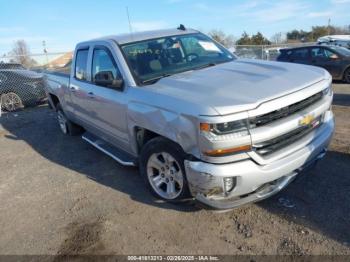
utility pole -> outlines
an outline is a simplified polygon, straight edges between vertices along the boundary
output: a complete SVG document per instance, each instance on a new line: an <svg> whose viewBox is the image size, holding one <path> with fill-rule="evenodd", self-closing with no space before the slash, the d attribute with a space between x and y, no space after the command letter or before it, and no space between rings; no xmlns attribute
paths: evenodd
<svg viewBox="0 0 350 262"><path fill-rule="evenodd" d="M48 55L46 47L46 41L42 41L43 49L43 51L46 57L46 66L47 68L49 63L48 60Z"/></svg>
<svg viewBox="0 0 350 262"><path fill-rule="evenodd" d="M329 17L328 22L328 35L332 34L330 32L330 30L331 20Z"/></svg>

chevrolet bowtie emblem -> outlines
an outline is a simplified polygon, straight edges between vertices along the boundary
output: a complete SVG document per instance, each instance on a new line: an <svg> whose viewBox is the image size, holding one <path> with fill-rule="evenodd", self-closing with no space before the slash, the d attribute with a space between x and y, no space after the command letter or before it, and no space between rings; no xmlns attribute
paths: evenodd
<svg viewBox="0 0 350 262"><path fill-rule="evenodd" d="M314 116L310 115L308 115L304 116L299 122L299 125L303 126L304 125L308 125L315 119Z"/></svg>

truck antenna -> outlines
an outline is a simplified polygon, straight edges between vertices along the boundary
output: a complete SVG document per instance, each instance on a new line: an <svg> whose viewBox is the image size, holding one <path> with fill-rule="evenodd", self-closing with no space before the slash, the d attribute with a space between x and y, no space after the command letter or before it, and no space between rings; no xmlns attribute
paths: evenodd
<svg viewBox="0 0 350 262"><path fill-rule="evenodd" d="M181 25L176 29L180 30L185 31L186 29L184 25L183 24L179 24Z"/></svg>
<svg viewBox="0 0 350 262"><path fill-rule="evenodd" d="M128 6L126 6L126 11L129 25L129 29L131 36L132 34L132 27L130 19Z"/></svg>

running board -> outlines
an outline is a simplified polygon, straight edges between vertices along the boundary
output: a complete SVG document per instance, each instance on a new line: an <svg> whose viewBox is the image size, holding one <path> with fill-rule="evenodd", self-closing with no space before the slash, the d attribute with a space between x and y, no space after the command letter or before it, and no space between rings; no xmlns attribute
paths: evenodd
<svg viewBox="0 0 350 262"><path fill-rule="evenodd" d="M111 145L107 142L88 132L86 132L82 135L82 139L86 141L101 151L115 160L119 163L125 166L136 166L136 162L134 157L133 157L127 153Z"/></svg>

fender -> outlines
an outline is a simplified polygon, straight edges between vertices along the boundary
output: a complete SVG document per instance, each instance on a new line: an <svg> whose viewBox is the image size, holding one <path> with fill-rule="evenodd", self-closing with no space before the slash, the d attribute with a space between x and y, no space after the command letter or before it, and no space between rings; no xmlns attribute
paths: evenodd
<svg viewBox="0 0 350 262"><path fill-rule="evenodd" d="M129 139L133 142L132 148L135 153L137 152L137 145L135 132L135 128L138 127L146 129L167 138L172 141L180 145L185 152L197 156L199 155L198 146L193 138L197 137L198 129L196 128L197 124L196 119L188 115L181 114L146 104L135 102L133 102L128 105L128 112L127 116L129 136L134 136Z"/></svg>

